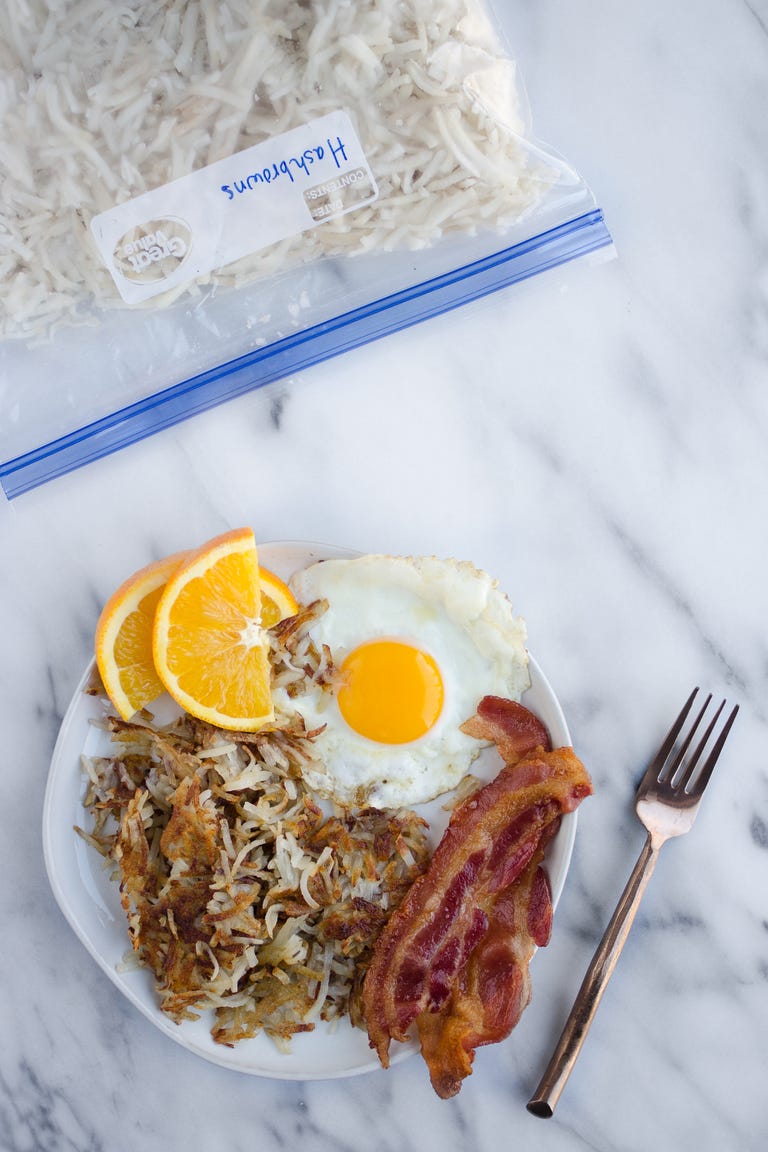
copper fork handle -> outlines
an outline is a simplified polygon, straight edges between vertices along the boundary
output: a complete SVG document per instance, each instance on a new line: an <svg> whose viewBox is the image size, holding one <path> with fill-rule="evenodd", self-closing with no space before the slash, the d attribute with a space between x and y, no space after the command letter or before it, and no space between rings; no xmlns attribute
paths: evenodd
<svg viewBox="0 0 768 1152"><path fill-rule="evenodd" d="M532 1114L544 1118L551 1117L580 1051L632 925L647 883L655 865L661 845L653 843L650 833L608 926L588 968L551 1059L527 1107Z"/></svg>

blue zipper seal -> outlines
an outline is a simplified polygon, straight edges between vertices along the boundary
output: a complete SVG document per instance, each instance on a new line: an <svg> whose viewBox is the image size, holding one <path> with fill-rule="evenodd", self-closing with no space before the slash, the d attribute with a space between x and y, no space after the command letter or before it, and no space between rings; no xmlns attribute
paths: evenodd
<svg viewBox="0 0 768 1152"><path fill-rule="evenodd" d="M594 209L533 237L434 278L382 298L294 334L172 386L32 450L0 464L0 485L9 500L67 473L235 397L282 378L334 356L457 307L532 276L612 244L612 239L600 209Z"/></svg>

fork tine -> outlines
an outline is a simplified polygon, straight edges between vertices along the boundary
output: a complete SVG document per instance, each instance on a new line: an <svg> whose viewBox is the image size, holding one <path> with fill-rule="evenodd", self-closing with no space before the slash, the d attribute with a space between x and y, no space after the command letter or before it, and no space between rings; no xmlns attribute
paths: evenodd
<svg viewBox="0 0 768 1152"><path fill-rule="evenodd" d="M713 748L695 780L689 794L696 797L700 797L706 787L739 710L739 706L735 705L727 719ZM725 706L726 702L724 699L697 752L697 759L710 734L715 722ZM690 781L686 781L686 787Z"/></svg>
<svg viewBox="0 0 768 1152"><path fill-rule="evenodd" d="M713 734L716 724L725 705L725 700L721 701L720 707L716 708L713 717L709 722L704 734L684 766L683 765L683 754L687 749L681 749L674 770L679 774L671 773L669 783L674 786L677 791L685 791L690 784L695 769L704 753L709 737ZM709 696L705 706L708 707L713 696ZM682 765L684 770L680 771L680 765ZM701 713L698 719L701 720Z"/></svg>
<svg viewBox="0 0 768 1152"><path fill-rule="evenodd" d="M673 724L654 758L651 762L639 785L639 790L645 789L658 780L660 772L663 768L672 750L690 711L699 688L695 687Z"/></svg>
<svg viewBox="0 0 768 1152"><path fill-rule="evenodd" d="M665 766L659 775L659 781L665 780L676 787L682 787L684 782L690 778L690 772L703 752L703 748L714 724L714 720L704 737L685 771L680 778L675 779L688 752L700 724L712 700L712 695L710 692L706 698L686 737L670 765ZM717 713L713 719L717 720Z"/></svg>
<svg viewBox="0 0 768 1152"><path fill-rule="evenodd" d="M715 712L698 744L681 771L679 771L690 742L690 737L677 759L675 770L679 774L676 779L674 773L670 776L669 782L674 785L676 790L685 791L689 784L725 705L727 701L723 700ZM707 708L712 698L710 693L704 708ZM697 718L700 722L703 713ZM694 727L691 738L695 731Z"/></svg>

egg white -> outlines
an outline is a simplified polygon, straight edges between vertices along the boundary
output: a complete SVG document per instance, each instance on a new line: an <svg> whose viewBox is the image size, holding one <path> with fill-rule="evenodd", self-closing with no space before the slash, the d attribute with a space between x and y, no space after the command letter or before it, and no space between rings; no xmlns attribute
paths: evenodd
<svg viewBox="0 0 768 1152"><path fill-rule="evenodd" d="M474 713L481 698L489 693L518 700L530 683L525 624L492 578L466 561L372 555L318 562L296 574L291 581L292 591L302 605L325 598L330 606L310 632L316 645L327 644L337 668L352 650L369 641L384 638L403 641L430 654L440 669L444 693L443 708L435 723L421 738L404 744L386 744L371 740L349 727L341 713L334 693L314 687L292 700L276 698L276 708L299 711L310 729L326 726L314 743L318 760L304 771L308 785L321 795L344 805L395 808L423 803L456 787L479 753L481 744L458 729Z"/></svg>

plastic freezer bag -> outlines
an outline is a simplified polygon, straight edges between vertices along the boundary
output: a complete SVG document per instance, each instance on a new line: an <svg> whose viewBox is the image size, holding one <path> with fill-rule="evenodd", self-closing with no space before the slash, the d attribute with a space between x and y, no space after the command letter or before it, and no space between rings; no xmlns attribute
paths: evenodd
<svg viewBox="0 0 768 1152"><path fill-rule="evenodd" d="M9 0L0 10L0 280L0 483L10 497L220 401L610 242L608 231L586 185L562 159L533 142L514 61L505 46L497 12L480 0L129 0L116 6L97 0Z"/></svg>

